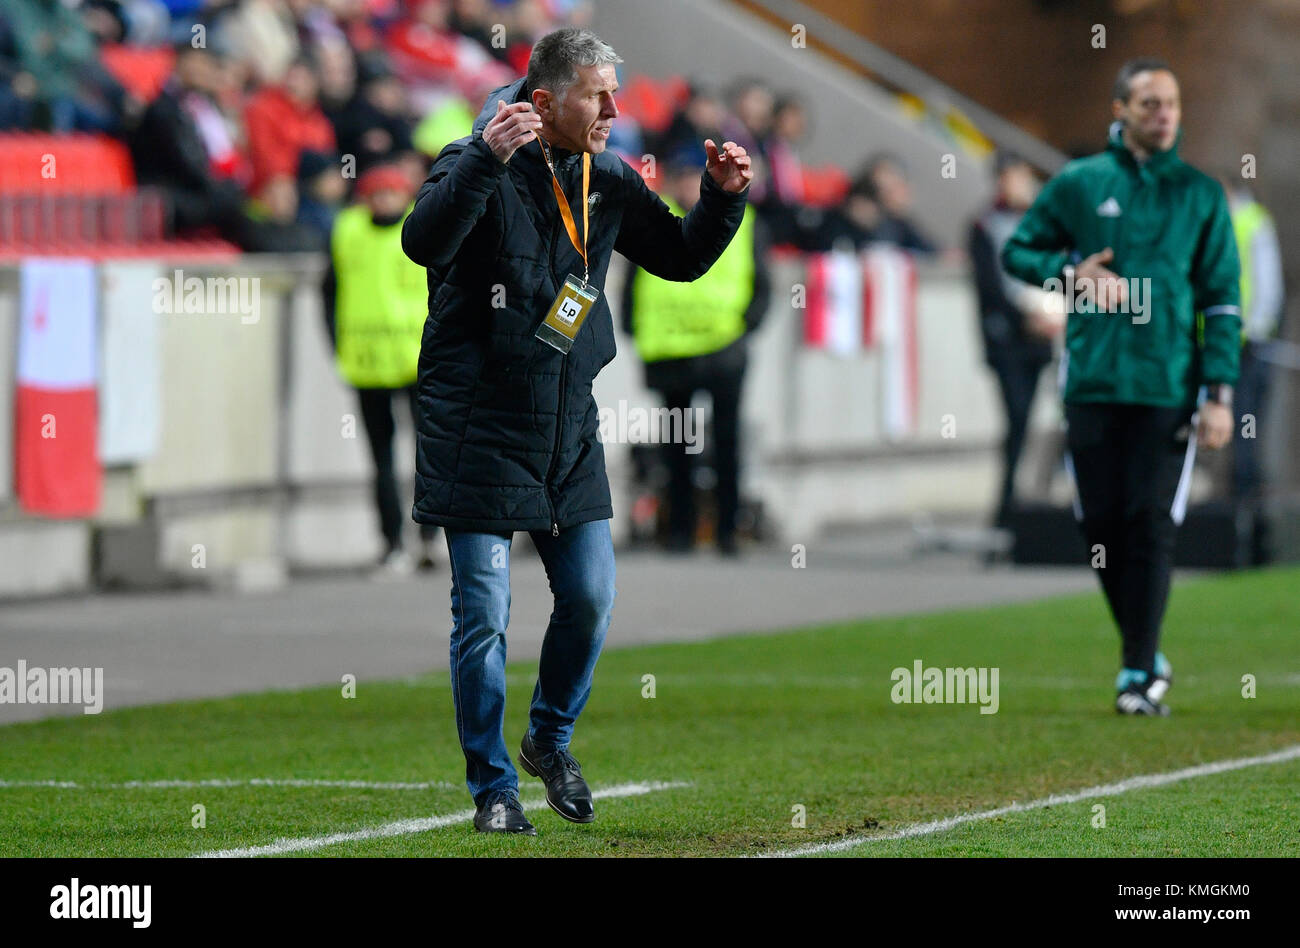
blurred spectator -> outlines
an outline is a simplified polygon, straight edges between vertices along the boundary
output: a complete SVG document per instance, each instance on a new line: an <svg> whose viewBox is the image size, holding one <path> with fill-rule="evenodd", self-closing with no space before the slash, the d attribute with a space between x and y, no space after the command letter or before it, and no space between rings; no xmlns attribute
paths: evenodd
<svg viewBox="0 0 1300 948"><path fill-rule="evenodd" d="M139 183L159 187L168 201L172 230L181 233L205 226L214 226L227 238L236 233L241 218L242 188L238 177L241 161L233 136L217 103L223 79L216 52L184 42L177 46L173 74L127 138Z"/></svg>
<svg viewBox="0 0 1300 948"><path fill-rule="evenodd" d="M397 73L408 83L413 104L419 112L428 112L447 92L448 88L455 89L466 95L482 81L485 73L495 79L494 87L514 79L509 69L494 61L482 46L450 28L450 0L412 0L409 17L398 22L387 31L385 44Z"/></svg>
<svg viewBox="0 0 1300 948"><path fill-rule="evenodd" d="M495 11L489 0L452 0L448 17L448 23L451 29L479 44L487 54L504 63L508 63L507 51L505 45L505 35L499 31L499 45L494 45L494 26L498 24L503 25L500 20L500 13Z"/></svg>
<svg viewBox="0 0 1300 948"><path fill-rule="evenodd" d="M252 252L285 253L323 250L328 244L328 236L309 224L298 222L299 197L296 177L278 172L265 182L257 195L247 203L238 238L241 247Z"/></svg>
<svg viewBox="0 0 1300 948"><path fill-rule="evenodd" d="M29 128L35 126L36 94L36 83L32 76L22 70L17 60L17 54L10 22L0 13L0 130Z"/></svg>
<svg viewBox="0 0 1300 948"><path fill-rule="evenodd" d="M730 114L724 120L723 131L727 138L746 148L751 155L764 153L763 147L772 128L774 105L774 99L769 89L760 81L746 78L733 85L730 96Z"/></svg>
<svg viewBox="0 0 1300 948"><path fill-rule="evenodd" d="M242 0L232 11L221 19L218 29L221 40L228 49L236 51L241 58L250 65L253 75L259 84L276 84L281 82L290 66L301 54L297 22L286 0Z"/></svg>
<svg viewBox="0 0 1300 948"><path fill-rule="evenodd" d="M324 282L325 316L339 374L355 388L375 468L374 500L385 545L377 577L408 574L414 565L403 549L402 527L406 519L397 489L393 452L395 425L392 406L394 395L407 402L415 418L416 379L422 330L429 306L426 269L409 261L401 247L401 230L415 193L415 182L396 166L389 164L373 167L358 179L356 195L360 202L342 211L336 220L330 245L330 260ZM434 568L435 525L420 525L424 550L419 566L423 569Z"/></svg>
<svg viewBox="0 0 1300 948"><path fill-rule="evenodd" d="M668 126L654 145L654 153L666 156L674 154L684 149L700 148L703 141L710 138L718 142L724 140L722 129L727 116L721 100L710 90L697 84L691 84L686 102L677 110Z"/></svg>
<svg viewBox="0 0 1300 948"><path fill-rule="evenodd" d="M874 187L876 198L882 211L881 219L874 233L875 239L892 243L903 249L925 254L938 253L938 248L919 228L912 219L912 192L904 165L897 156L881 153L869 159L865 167L865 173Z"/></svg>
<svg viewBox="0 0 1300 948"><path fill-rule="evenodd" d="M1235 438L1232 495L1238 501L1257 503L1263 496L1264 483L1258 448L1258 437L1267 408L1270 385L1271 365L1264 357L1272 341L1278 336L1284 305L1283 267L1276 229L1271 215L1252 195L1238 167L1231 167L1219 176L1226 193L1241 265L1240 292L1243 343L1237 387L1234 395L1235 413L1239 421L1249 415L1254 419L1254 436ZM1257 537L1255 561L1263 560Z"/></svg>
<svg viewBox="0 0 1300 948"><path fill-rule="evenodd" d="M346 42L346 38L333 12L320 0L286 0L296 23L298 42L301 49L317 51L322 44Z"/></svg>
<svg viewBox="0 0 1300 948"><path fill-rule="evenodd" d="M143 46L166 45L171 25L171 14L161 0L81 0L80 9L85 24L100 45L113 44L129 44Z"/></svg>
<svg viewBox="0 0 1300 948"><path fill-rule="evenodd" d="M97 44L115 44L124 42L128 28L122 5L114 0L85 0L80 6L80 11L83 22Z"/></svg>
<svg viewBox="0 0 1300 948"><path fill-rule="evenodd" d="M807 134L807 114L803 103L794 95L783 95L773 106L769 133L762 143L766 159L767 190L758 208L771 231L773 242L790 245L804 251L815 252L831 250L845 229L840 212L806 206L803 167L798 154L798 147Z"/></svg>
<svg viewBox="0 0 1300 948"><path fill-rule="evenodd" d="M425 155L436 157L443 148L452 141L471 134L473 121L479 111L461 96L453 96L446 99L427 114L416 127L412 136L414 146Z"/></svg>
<svg viewBox="0 0 1300 948"><path fill-rule="evenodd" d="M304 151L300 157L298 172L298 199L297 222L313 229L320 236L322 245L327 243L337 214L347 197L347 182L343 176L340 155L315 151Z"/></svg>
<svg viewBox="0 0 1300 948"><path fill-rule="evenodd" d="M852 182L840 215L842 227L840 234L852 249L859 250L874 240L884 218L884 213L872 178L863 171Z"/></svg>
<svg viewBox="0 0 1300 948"><path fill-rule="evenodd" d="M505 61L513 75L522 75L526 73L528 61L532 47L536 40L560 24L552 22L542 0L516 0L512 8L513 22L509 30Z"/></svg>
<svg viewBox="0 0 1300 948"><path fill-rule="evenodd" d="M762 204L766 200L770 186L770 176L764 147L771 129L774 100L771 92L761 81L754 79L742 79L733 85L728 96L729 113L724 117L722 132L724 140L731 140L744 147L750 156L754 177L749 190L751 203Z"/></svg>
<svg viewBox="0 0 1300 948"><path fill-rule="evenodd" d="M382 48L382 32L372 21L368 5L372 0L328 0L332 14L338 27L342 32L351 48L358 54L374 51Z"/></svg>
<svg viewBox="0 0 1300 948"><path fill-rule="evenodd" d="M1000 153L996 160L997 177L995 203L970 226L969 249L978 300L985 359L997 377L1006 417L1002 477L994 526L1008 528L1013 507L1015 473L1022 451L1032 403L1042 370L1052 359L1051 341L1063 332L1065 320L1062 306L1052 307L1047 292L1008 275L999 263L1002 247L1036 197L1040 185L1030 164L1012 153Z"/></svg>
<svg viewBox="0 0 1300 948"><path fill-rule="evenodd" d="M807 115L803 103L795 96L782 96L774 106L771 133L764 145L770 173L771 194L785 204L797 205L804 203L803 169L798 152L801 143L807 135Z"/></svg>
<svg viewBox="0 0 1300 948"><path fill-rule="evenodd" d="M338 129L335 116L351 102L357 87L357 59L345 38L323 40L314 49L319 85L319 101L324 112L334 126L337 139Z"/></svg>
<svg viewBox="0 0 1300 948"><path fill-rule="evenodd" d="M121 131L121 117L128 107L126 90L99 63L96 41L80 13L58 0L7 0L1 12L9 27L4 38L8 48L0 50L0 68L9 78L10 96L22 101L8 103L9 109L22 109L24 101L36 107L28 119L55 132L85 131L115 134ZM110 33L112 28L97 9L91 20Z"/></svg>
<svg viewBox="0 0 1300 948"><path fill-rule="evenodd" d="M333 151L336 145L333 129L318 103L319 86L312 64L306 57L300 57L292 62L284 74L283 84L264 88L253 96L246 108L244 118L252 167L251 192L256 196L270 178L280 175L288 176L291 181L296 177L299 155L305 149Z"/></svg>
<svg viewBox="0 0 1300 948"><path fill-rule="evenodd" d="M126 29L123 41L131 44L150 47L167 45L171 23L171 15L162 0L123 0L120 4Z"/></svg>
<svg viewBox="0 0 1300 948"><path fill-rule="evenodd" d="M631 266L623 291L622 326L632 337L645 366L645 385L661 394L668 409L690 414L693 394L700 389L710 394L713 458L717 482L717 544L724 555L736 555L736 517L739 507L739 437L741 390L747 363L747 337L763 321L770 298L770 280L766 268L767 242L755 208L747 206L741 226L727 248L704 276L690 283L666 281ZM690 445L667 440L662 447L668 472L669 548L680 553L693 549L696 524ZM661 195L674 213L683 216L699 201L701 178L699 157L691 150L670 157L664 162Z"/></svg>
<svg viewBox="0 0 1300 948"><path fill-rule="evenodd" d="M357 87L350 101L329 115L336 135L338 148L342 154L355 156L357 175L379 162L411 148L411 125L406 90L380 54L372 53L359 59Z"/></svg>

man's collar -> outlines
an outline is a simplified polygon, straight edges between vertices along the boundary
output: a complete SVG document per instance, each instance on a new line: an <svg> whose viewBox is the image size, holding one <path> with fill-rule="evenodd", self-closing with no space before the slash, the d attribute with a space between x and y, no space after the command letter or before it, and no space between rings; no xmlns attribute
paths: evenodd
<svg viewBox="0 0 1300 948"><path fill-rule="evenodd" d="M572 151L563 147L545 142L545 149L550 155L557 169L565 166L572 162L582 152ZM536 139L539 143L536 153L545 164L545 154L542 150L541 144L543 140L540 135Z"/></svg>
<svg viewBox="0 0 1300 948"><path fill-rule="evenodd" d="M1138 168L1153 173L1159 173L1179 163L1178 150L1183 138L1183 129L1180 127L1173 143L1168 150L1151 152L1145 160L1139 161L1123 140L1123 123L1119 120L1114 120L1109 127L1109 148Z"/></svg>

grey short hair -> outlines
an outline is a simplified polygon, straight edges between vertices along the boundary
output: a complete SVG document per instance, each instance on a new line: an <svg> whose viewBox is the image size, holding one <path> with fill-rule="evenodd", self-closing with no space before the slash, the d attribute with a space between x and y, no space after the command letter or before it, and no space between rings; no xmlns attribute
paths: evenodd
<svg viewBox="0 0 1300 948"><path fill-rule="evenodd" d="M592 31L580 28L563 28L549 33L535 44L529 59L526 82L526 94L531 97L532 92L540 88L559 96L579 79L575 68L622 63L622 58Z"/></svg>

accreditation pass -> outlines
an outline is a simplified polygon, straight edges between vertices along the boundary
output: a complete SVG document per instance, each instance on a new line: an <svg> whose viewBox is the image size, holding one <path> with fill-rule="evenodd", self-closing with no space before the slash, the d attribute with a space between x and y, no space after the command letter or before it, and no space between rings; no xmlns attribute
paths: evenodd
<svg viewBox="0 0 1300 948"><path fill-rule="evenodd" d="M564 353L568 353L582 325L599 295L599 290L571 274L566 277L564 285L536 333L537 338Z"/></svg>

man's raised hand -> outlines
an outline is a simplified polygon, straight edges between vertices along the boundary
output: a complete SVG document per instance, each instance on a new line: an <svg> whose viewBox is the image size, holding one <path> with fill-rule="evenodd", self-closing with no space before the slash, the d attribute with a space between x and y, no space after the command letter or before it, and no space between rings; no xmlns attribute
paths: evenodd
<svg viewBox="0 0 1300 948"><path fill-rule="evenodd" d="M1083 279L1091 280L1098 309L1110 311L1112 302L1118 311L1122 312L1127 301L1128 285L1126 281L1104 266L1114 260L1113 248L1107 247L1101 251L1093 254L1080 263L1076 269L1076 280Z"/></svg>
<svg viewBox="0 0 1300 948"><path fill-rule="evenodd" d="M722 189L731 193L740 193L748 187L753 177L750 158L744 148L731 141L724 142L721 153L711 138L704 142L707 158L706 169L714 180Z"/></svg>
<svg viewBox="0 0 1300 948"><path fill-rule="evenodd" d="M527 102L507 104L502 100L498 100L497 112L484 128L482 134L483 139L498 159L504 163L508 162L515 151L535 138L542 126L542 120Z"/></svg>

